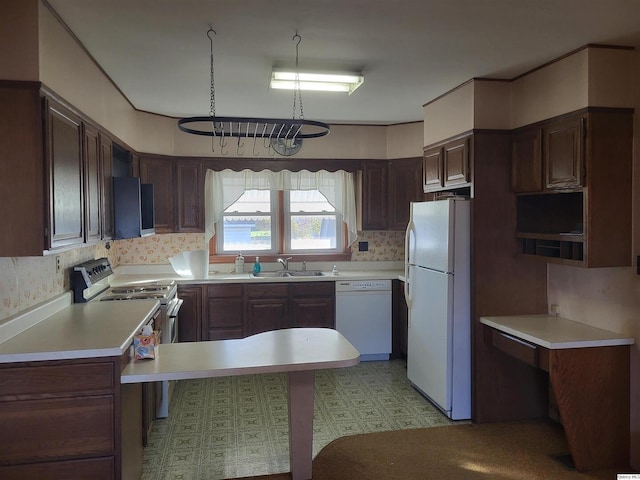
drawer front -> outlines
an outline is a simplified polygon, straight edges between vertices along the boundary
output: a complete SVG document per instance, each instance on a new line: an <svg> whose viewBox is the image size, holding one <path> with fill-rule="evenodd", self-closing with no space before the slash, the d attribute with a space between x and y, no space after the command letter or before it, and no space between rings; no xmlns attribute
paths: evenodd
<svg viewBox="0 0 640 480"><path fill-rule="evenodd" d="M115 446L115 404L113 395L96 396L5 402L0 402L0 464L24 463L32 461L49 461L56 458L66 458L84 455L113 455Z"/></svg>
<svg viewBox="0 0 640 480"><path fill-rule="evenodd" d="M4 399L12 400L16 398L38 395L58 395L79 392L92 392L110 390L114 389L114 365L110 363L79 364L75 365L54 365L14 367L0 369L0 401Z"/></svg>
<svg viewBox="0 0 640 480"><path fill-rule="evenodd" d="M334 294L334 290L335 282L302 282L300 283L292 283L291 286L294 297L301 296L330 296Z"/></svg>
<svg viewBox="0 0 640 480"><path fill-rule="evenodd" d="M61 479L70 480L83 480L87 479L98 480L112 480L116 478L115 465L115 460L113 456L71 461L47 462L32 464L0 467L0 477L4 480L23 480L27 479L50 480L57 480Z"/></svg>
<svg viewBox="0 0 640 480"><path fill-rule="evenodd" d="M243 284L229 284L227 285L209 285L207 288L207 293L208 297L241 297L243 294Z"/></svg>
<svg viewBox="0 0 640 480"><path fill-rule="evenodd" d="M265 283L263 284L247 285L247 297L252 298L286 298L288 295L288 284L284 283Z"/></svg>
<svg viewBox="0 0 640 480"><path fill-rule="evenodd" d="M534 367L538 367L538 347L535 345L520 339L493 329L491 331L491 342L494 347L515 358Z"/></svg>

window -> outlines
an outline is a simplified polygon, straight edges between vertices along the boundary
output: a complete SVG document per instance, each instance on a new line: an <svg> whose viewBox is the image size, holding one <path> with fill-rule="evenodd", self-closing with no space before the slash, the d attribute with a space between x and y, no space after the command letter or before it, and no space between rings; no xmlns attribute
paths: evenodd
<svg viewBox="0 0 640 480"><path fill-rule="evenodd" d="M291 253L342 252L344 231L341 217L323 194L317 190L301 190L285 191L280 194L276 191L262 190L246 190L240 198L226 209L223 213L217 229L217 252L233 254L240 252L247 253ZM284 232L283 239L279 238L278 232Z"/></svg>
<svg viewBox="0 0 640 480"><path fill-rule="evenodd" d="M267 254L340 253L344 250L344 239L346 234L350 245L356 239L355 212L355 192L352 173L344 172L313 172L267 171L255 172L248 170L237 172L226 170L219 172L208 170L206 176L205 195L206 239L215 238L216 251L220 254L259 253Z"/></svg>

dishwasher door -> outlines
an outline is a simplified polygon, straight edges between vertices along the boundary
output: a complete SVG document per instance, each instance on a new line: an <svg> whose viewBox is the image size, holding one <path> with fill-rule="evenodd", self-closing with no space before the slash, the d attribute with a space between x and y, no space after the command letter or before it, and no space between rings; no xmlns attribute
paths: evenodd
<svg viewBox="0 0 640 480"><path fill-rule="evenodd" d="M360 361L388 360L391 352L392 340L392 296L390 280L365 281L336 281L336 328L361 354Z"/></svg>

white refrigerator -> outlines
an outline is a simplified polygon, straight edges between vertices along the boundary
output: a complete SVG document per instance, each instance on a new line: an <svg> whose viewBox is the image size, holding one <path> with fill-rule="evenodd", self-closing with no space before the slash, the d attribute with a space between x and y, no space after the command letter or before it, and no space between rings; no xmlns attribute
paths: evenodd
<svg viewBox="0 0 640 480"><path fill-rule="evenodd" d="M407 229L405 243L405 295L409 311L407 357L407 375L411 383L452 420L471 419L471 330L470 307L470 200L459 198L415 203L411 203L411 218Z"/></svg>

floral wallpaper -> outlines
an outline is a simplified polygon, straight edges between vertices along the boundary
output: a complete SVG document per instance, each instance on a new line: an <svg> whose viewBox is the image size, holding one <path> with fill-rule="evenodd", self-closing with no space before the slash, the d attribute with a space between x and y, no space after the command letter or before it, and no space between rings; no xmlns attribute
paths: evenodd
<svg viewBox="0 0 640 480"><path fill-rule="evenodd" d="M204 233L194 234L165 234L133 239L115 241L53 253L40 257L0 257L0 322L5 319L64 292L70 288L69 268L84 261L107 256L113 266L125 264L168 264L168 258L182 251L204 249ZM352 261L398 261L403 259L404 251L404 231L372 231L360 233L358 239L352 246ZM368 251L360 251L362 241L367 243ZM60 272L56 271L57 257L60 261Z"/></svg>

